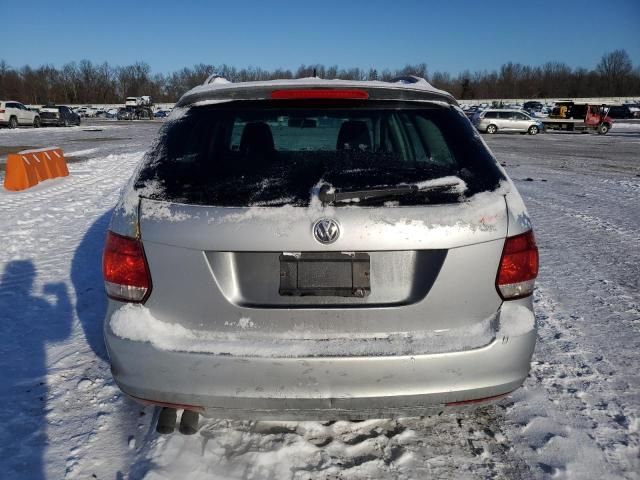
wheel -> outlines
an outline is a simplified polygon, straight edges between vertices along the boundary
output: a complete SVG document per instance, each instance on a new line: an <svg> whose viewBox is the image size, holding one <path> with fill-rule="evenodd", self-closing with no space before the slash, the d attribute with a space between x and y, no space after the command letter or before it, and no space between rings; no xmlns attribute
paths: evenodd
<svg viewBox="0 0 640 480"><path fill-rule="evenodd" d="M606 123L603 123L599 125L597 129L598 134L604 135L605 133L606 135L609 130L610 126Z"/></svg>
<svg viewBox="0 0 640 480"><path fill-rule="evenodd" d="M529 127L528 131L529 135L535 135L539 133L539 128L535 125L533 125Z"/></svg>
<svg viewBox="0 0 640 480"><path fill-rule="evenodd" d="M81 122L81 121L80 117L78 117L76 125L79 126L80 126Z"/></svg>
<svg viewBox="0 0 640 480"><path fill-rule="evenodd" d="M497 131L498 130L496 126L492 124L486 128L486 133L493 134L495 134Z"/></svg>
<svg viewBox="0 0 640 480"><path fill-rule="evenodd" d="M10 129L14 129L18 127L18 122L16 117L14 116L10 118L8 126Z"/></svg>
<svg viewBox="0 0 640 480"><path fill-rule="evenodd" d="M66 127L70 126L68 119L65 119L63 123L63 126Z"/></svg>

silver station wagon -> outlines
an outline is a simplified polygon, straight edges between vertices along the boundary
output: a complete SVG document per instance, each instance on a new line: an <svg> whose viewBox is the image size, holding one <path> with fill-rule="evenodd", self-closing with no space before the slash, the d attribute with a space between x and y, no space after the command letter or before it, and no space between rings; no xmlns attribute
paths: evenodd
<svg viewBox="0 0 640 480"><path fill-rule="evenodd" d="M103 269L109 304L104 330L114 378L123 392L142 403L164 406L157 429L169 433L175 426L177 410L183 410L181 432L194 433L199 414L212 417L251 419L353 419L434 414L450 408L496 400L518 388L527 376L536 339L532 297L538 266L538 254L528 214L516 189L450 94L436 89L422 79L407 77L393 82L308 79L233 84L216 78L184 94L130 181L114 211L104 250Z"/></svg>

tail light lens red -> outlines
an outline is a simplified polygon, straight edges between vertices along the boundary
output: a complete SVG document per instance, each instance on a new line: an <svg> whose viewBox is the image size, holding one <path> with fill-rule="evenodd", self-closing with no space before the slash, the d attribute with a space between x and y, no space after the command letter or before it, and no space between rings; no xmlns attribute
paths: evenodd
<svg viewBox="0 0 640 480"><path fill-rule="evenodd" d="M271 98L281 100L321 99L360 99L365 100L369 98L368 92L364 90L354 89L287 89L283 90L276 90L272 91Z"/></svg>
<svg viewBox="0 0 640 480"><path fill-rule="evenodd" d="M536 278L538 274L538 250L535 242L535 238L532 230L527 232L513 237L508 237L505 242L499 268L496 279L496 287L500 296L504 300L511 300L525 297L531 295L533 291Z"/></svg>
<svg viewBox="0 0 640 480"><path fill-rule="evenodd" d="M139 240L119 235L109 231L106 240L103 257L103 273L107 295L111 298L122 301L133 302L144 302L151 291L151 279L142 244Z"/></svg>

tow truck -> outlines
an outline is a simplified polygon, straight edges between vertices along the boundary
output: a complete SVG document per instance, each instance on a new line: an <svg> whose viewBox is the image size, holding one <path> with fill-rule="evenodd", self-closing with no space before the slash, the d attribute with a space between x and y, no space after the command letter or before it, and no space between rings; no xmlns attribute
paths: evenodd
<svg viewBox="0 0 640 480"><path fill-rule="evenodd" d="M613 120L608 116L609 107L605 105L599 105L587 103L578 103L571 101L561 101L556 103L549 117L538 119L543 123L546 130L582 131L583 132L595 131L599 134L606 134L611 128L613 124Z"/></svg>

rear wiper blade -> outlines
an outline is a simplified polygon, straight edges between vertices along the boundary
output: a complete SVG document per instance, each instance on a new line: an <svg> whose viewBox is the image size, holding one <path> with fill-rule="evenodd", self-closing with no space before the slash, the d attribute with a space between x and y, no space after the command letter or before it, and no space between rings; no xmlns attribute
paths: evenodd
<svg viewBox="0 0 640 480"><path fill-rule="evenodd" d="M453 183L420 187L417 185L406 185L391 187L379 187L370 189L356 190L336 190L326 184L321 187L318 195L321 202L325 204L338 203L344 203L365 201L371 199L390 197L398 197L416 194L420 192L435 191L446 191L460 184L451 182Z"/></svg>

